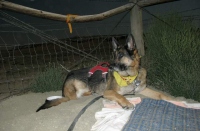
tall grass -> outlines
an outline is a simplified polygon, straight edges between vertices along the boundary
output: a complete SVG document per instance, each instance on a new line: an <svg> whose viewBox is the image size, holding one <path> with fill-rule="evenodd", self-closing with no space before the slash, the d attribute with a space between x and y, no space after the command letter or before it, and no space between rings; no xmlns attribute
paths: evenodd
<svg viewBox="0 0 200 131"><path fill-rule="evenodd" d="M165 18L162 18L168 25L158 20L154 20L152 25L149 28L145 34L146 55L142 60L144 65L148 71L148 77L149 83L157 88L167 92L174 96L183 96L187 98L191 98L195 100L200 101L200 34L199 30L195 29L192 25L191 21L183 22L181 16L175 15L171 15Z"/></svg>
<svg viewBox="0 0 200 131"><path fill-rule="evenodd" d="M41 93L45 92L61 90L63 85L64 79L64 77L63 72L61 68L55 66L55 65L51 65L49 66L42 72L38 74L38 75L34 80L30 86L30 90L33 92L41 92Z"/></svg>
<svg viewBox="0 0 200 131"><path fill-rule="evenodd" d="M49 64L45 70L38 74L30 85L29 90L30 88L30 91L38 93L38 92L42 93L51 91L55 91L62 90L62 85L63 87L64 80L67 75L67 73L64 74L64 70L60 67L62 66L57 66L54 64ZM82 62L76 66L73 67L73 69L77 69L95 65L97 63L93 62L84 61Z"/></svg>

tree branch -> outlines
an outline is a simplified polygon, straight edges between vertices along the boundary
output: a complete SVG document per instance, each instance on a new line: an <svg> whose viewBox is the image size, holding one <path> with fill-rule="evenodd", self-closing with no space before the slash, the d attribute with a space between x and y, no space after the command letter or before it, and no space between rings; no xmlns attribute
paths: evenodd
<svg viewBox="0 0 200 131"><path fill-rule="evenodd" d="M67 18L66 17L68 16L64 15L58 14L44 11L35 9L28 7L20 5L2 0L0 0L0 8L5 9L6 9L22 13L32 15L38 17L40 17L54 20L59 21L66 21ZM128 3L128 4L121 6L105 12L101 13L98 14L81 16L71 17L70 18L68 22L70 23L77 22L84 22L95 21L99 21L112 16L126 11L131 9L134 5L134 3ZM142 7L158 4L166 2L176 1L174 0L142 0L137 3L137 4Z"/></svg>

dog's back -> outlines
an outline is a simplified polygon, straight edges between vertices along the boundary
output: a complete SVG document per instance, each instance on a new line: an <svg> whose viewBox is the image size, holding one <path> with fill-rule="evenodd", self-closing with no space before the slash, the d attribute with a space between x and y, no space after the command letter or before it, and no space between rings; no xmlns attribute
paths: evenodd
<svg viewBox="0 0 200 131"><path fill-rule="evenodd" d="M90 92L95 93L102 95L103 91L104 89L105 91L106 83L106 78L102 77L102 71L98 70L94 72L90 77L88 72L90 71L91 67L88 68L85 68L71 71L67 76L64 83L63 90L63 96L65 96L64 91L65 93L66 88L70 88L68 87L71 86L76 85L76 82L83 83L78 86L80 87L76 87L76 90L78 90L78 88L82 88L83 90L83 87L87 89L89 89ZM71 85L69 84L70 82L71 84Z"/></svg>

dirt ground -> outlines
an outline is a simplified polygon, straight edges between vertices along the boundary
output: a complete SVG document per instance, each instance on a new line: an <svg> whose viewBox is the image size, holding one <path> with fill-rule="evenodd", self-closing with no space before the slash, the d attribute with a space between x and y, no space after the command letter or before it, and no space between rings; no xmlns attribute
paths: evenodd
<svg viewBox="0 0 200 131"><path fill-rule="evenodd" d="M62 91L57 91L59 92L37 93L30 93L23 95L19 96L15 96L6 100L2 101L0 104L0 130L3 131L66 131L76 116L82 108L94 98L97 96L92 96L84 97L75 101L73 100L55 107L51 108L52 109L43 110L37 113L35 112L38 107L42 105L45 100L48 96L56 95L60 95ZM89 107L79 120L74 129L74 131L83 131L83 128L85 131L89 131L96 120L95 121L94 115L96 111L100 111L103 105L102 103L102 99L99 100Z"/></svg>
<svg viewBox="0 0 200 131"><path fill-rule="evenodd" d="M55 95L60 95L62 91L56 91L58 92L38 93L29 93L22 95L18 96L14 96L5 100L1 102L0 103L0 131L66 131L76 116L82 108L94 98L98 96L88 96L77 100L73 100L66 103L62 103L61 105L45 110L43 110L37 113L35 112L38 107L41 106L47 97ZM101 98L89 107L83 115L81 116L74 129L74 131L89 131L96 120L95 119L95 112L99 111L101 110L103 106L102 101L103 99ZM186 100L190 102L193 100ZM143 96L137 95L138 96L142 97ZM184 100L184 98L180 99Z"/></svg>

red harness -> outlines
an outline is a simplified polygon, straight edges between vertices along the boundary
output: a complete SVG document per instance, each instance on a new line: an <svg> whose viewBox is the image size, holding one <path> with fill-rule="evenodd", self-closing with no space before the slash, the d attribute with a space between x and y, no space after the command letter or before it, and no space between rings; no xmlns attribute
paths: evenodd
<svg viewBox="0 0 200 131"><path fill-rule="evenodd" d="M106 74L108 73L108 68L110 64L107 62L104 62L100 63L89 70L91 71L88 72L88 76L89 78L92 74L93 75L94 72L98 70L102 71L102 77L105 78L106 78Z"/></svg>

